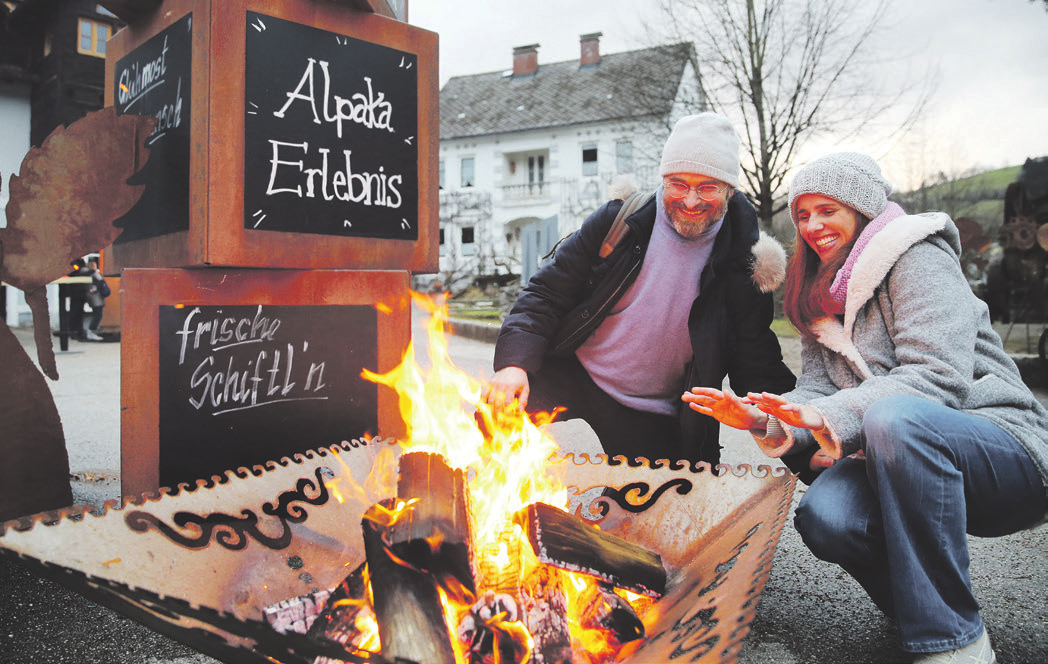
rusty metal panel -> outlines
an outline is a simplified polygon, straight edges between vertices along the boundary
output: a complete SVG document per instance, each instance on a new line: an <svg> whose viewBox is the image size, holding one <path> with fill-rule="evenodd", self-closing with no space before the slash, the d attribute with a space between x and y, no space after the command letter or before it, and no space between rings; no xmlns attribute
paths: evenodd
<svg viewBox="0 0 1048 664"><path fill-rule="evenodd" d="M5 324L0 324L0 395L0 455L5 460L0 475L0 520L67 505L71 502L68 458L61 421L44 377L59 379L49 321L46 285L51 282L84 279L63 277L70 269L70 260L98 250L121 232L111 222L135 204L143 189L127 183L149 156L143 144L154 123L152 118L130 115L118 118L111 108L89 114L68 127L60 127L24 157L18 174L11 175L6 227L0 228L0 281L23 290L32 313L39 372Z"/></svg>
<svg viewBox="0 0 1048 664"><path fill-rule="evenodd" d="M194 267L203 266L374 269L402 269L417 272L436 272L438 260L438 209L439 80L437 74L437 34L373 12L326 0L166 0L159 10L116 34L108 45L106 100L113 104L115 63L170 25L192 12L192 73L190 199L189 230L115 244L108 253L109 269L114 273L123 267ZM252 11L412 54L417 58L417 140L418 240L393 239L254 230L245 227L244 195L246 98L245 71L247 12Z"/></svg>
<svg viewBox="0 0 1048 664"><path fill-rule="evenodd" d="M79 520L64 518L54 526L27 523L0 536L0 554L9 555L85 595L222 661L308 661L332 643L313 641L293 632L277 633L267 624L267 613L307 596L311 607L318 613L329 591L365 558L359 524L365 508L395 493L395 477L384 482L368 480L373 468L389 467L401 449L391 441L353 442L269 464L265 472L232 472L194 489L133 501L98 516L86 514ZM790 504L795 479L782 469L721 466L718 476L705 464L608 465L601 454L596 461L567 455L549 460L549 468L569 485L570 508L607 531L659 553L670 576L670 590L642 616L649 637L630 652L619 653L621 662L736 662L740 643L748 631ZM359 652L342 654L341 661L380 661Z"/></svg>
<svg viewBox="0 0 1048 664"><path fill-rule="evenodd" d="M299 305L367 305L373 309L377 327L377 371L389 371L399 363L410 341L410 321L409 274L402 271L369 271L227 270L213 268L190 270L168 269L126 269L122 278L121 419L121 468L123 494L134 495L160 487L161 362L160 313L165 306L205 307L243 305L272 307ZM380 435L399 435L404 432L395 392L382 386L377 393L377 424ZM323 330L323 335L344 334L349 349L355 330ZM251 440L230 440L230 445L250 447ZM365 431L345 431L345 439L363 435ZM302 421L303 432L309 431L310 421Z"/></svg>

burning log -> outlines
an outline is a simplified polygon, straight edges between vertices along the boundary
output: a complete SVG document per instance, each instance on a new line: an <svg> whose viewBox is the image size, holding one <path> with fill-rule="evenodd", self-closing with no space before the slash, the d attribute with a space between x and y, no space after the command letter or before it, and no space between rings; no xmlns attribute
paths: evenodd
<svg viewBox="0 0 1048 664"><path fill-rule="evenodd" d="M455 654L445 620L443 607L435 578L409 565L394 555L384 540L385 526L375 520L382 510L393 510L393 501L386 500L369 510L362 522L364 545L374 601L373 606L377 621L383 657L392 660L402 659L427 664L455 664Z"/></svg>
<svg viewBox="0 0 1048 664"><path fill-rule="evenodd" d="M403 455L400 460L396 504L407 508L396 511L394 501L381 502L366 514L362 524L366 556L383 657L438 664L454 664L455 657L438 586L457 594L464 588L470 596L475 595L469 504L464 471L451 468L444 458L435 454L417 452Z"/></svg>
<svg viewBox="0 0 1048 664"><path fill-rule="evenodd" d="M544 503L534 503L516 513L514 520L523 527L539 561L557 567L595 576L615 586L651 597L659 597L665 592L667 576L659 555L595 528L576 517Z"/></svg>
<svg viewBox="0 0 1048 664"><path fill-rule="evenodd" d="M578 617L579 623L583 628L609 632L618 645L645 637L645 630L643 623L630 603L615 593L613 589L603 584L591 584L584 589L577 601L582 608Z"/></svg>
<svg viewBox="0 0 1048 664"><path fill-rule="evenodd" d="M471 594L476 594L473 565L469 500L464 470L451 468L443 457L432 453L415 452L402 455L400 461L397 493L400 501L412 504L411 508L389 527L388 540L395 554L421 570L427 571L441 580L451 577L456 578Z"/></svg>

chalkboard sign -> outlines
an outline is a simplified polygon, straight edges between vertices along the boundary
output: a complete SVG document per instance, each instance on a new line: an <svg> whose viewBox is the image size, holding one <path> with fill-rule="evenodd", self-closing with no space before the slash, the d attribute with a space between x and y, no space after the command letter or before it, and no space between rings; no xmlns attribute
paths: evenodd
<svg viewBox="0 0 1048 664"><path fill-rule="evenodd" d="M124 230L114 244L189 230L190 131L192 42L192 14L188 14L132 51L116 63L113 79L115 106L119 114L151 115L158 119L156 127L145 143L150 152L145 168L128 181L133 184L147 184L143 195L129 212L113 223Z"/></svg>
<svg viewBox="0 0 1048 664"><path fill-rule="evenodd" d="M245 58L245 126L244 229L306 233L334 236L390 238L414 241L418 239L418 68L416 55L347 36L249 11L247 15Z"/></svg>
<svg viewBox="0 0 1048 664"><path fill-rule="evenodd" d="M224 306L163 305L159 306L159 485L172 487L241 467L249 467L377 432L378 386L360 377L361 369L377 370L377 313L372 305L236 305Z"/></svg>

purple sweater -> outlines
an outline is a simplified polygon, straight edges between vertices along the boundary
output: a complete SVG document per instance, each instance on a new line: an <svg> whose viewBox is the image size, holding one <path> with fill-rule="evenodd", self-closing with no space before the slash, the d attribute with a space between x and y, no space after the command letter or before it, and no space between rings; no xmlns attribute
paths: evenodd
<svg viewBox="0 0 1048 664"><path fill-rule="evenodd" d="M693 355L688 328L688 319L691 307L699 292L699 278L707 262L723 219L717 220L700 238L684 239L672 227L664 209L660 190L655 224L644 262L636 280L593 334L575 353L596 384L622 404L641 411L671 415L676 414L684 386L685 370Z"/></svg>

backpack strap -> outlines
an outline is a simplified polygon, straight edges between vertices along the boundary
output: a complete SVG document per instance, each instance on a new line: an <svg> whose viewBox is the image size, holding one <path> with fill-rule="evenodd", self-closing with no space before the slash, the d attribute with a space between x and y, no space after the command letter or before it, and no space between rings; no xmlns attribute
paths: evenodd
<svg viewBox="0 0 1048 664"><path fill-rule="evenodd" d="M637 210L647 197L642 191L636 191L626 198L602 243L599 252L599 257L603 258L607 257L622 240L625 236L629 229L625 221L627 217Z"/></svg>

